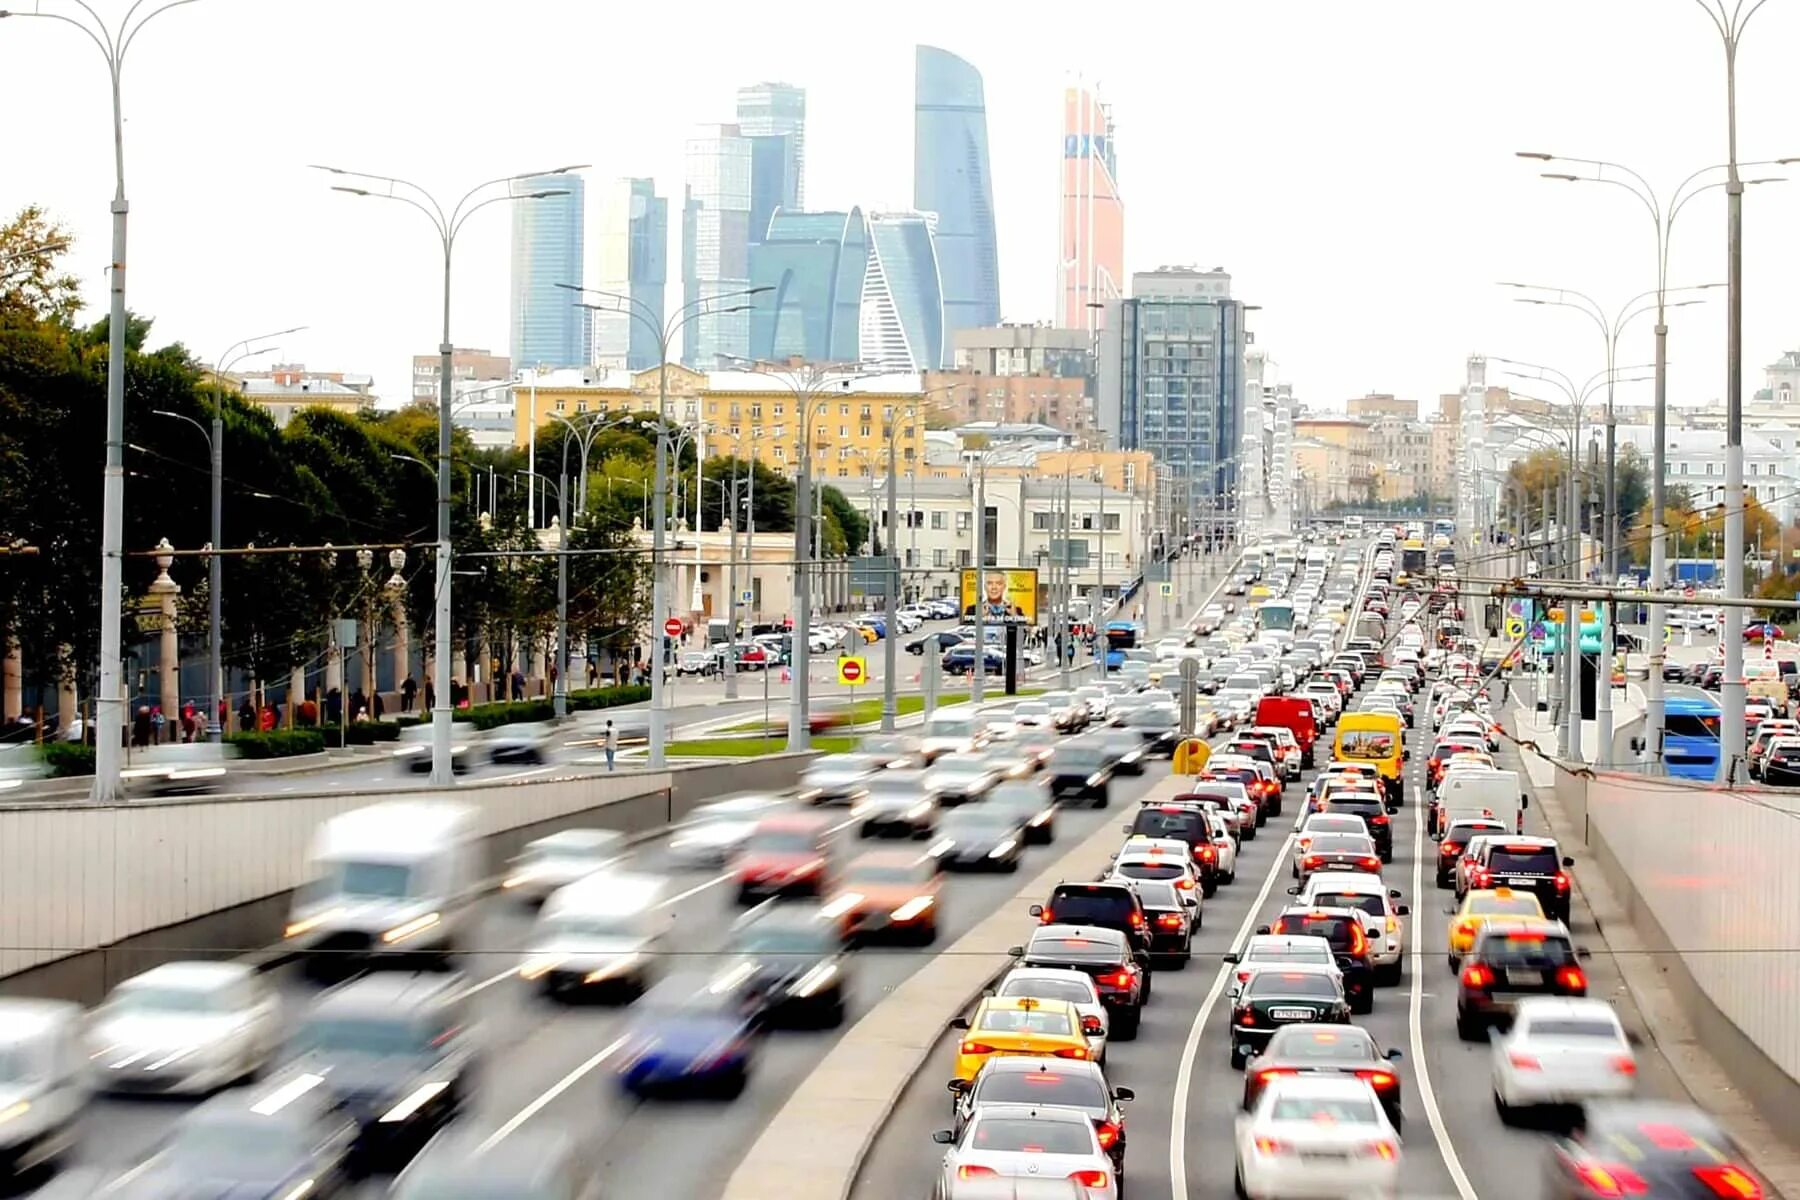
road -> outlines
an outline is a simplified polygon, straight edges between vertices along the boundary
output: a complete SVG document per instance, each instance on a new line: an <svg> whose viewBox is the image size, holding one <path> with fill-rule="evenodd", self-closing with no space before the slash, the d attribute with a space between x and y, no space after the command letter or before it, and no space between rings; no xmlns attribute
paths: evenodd
<svg viewBox="0 0 1800 1200"><path fill-rule="evenodd" d="M654 1180L658 1194L678 1200L717 1196L736 1163L791 1092L823 1057L841 1031L772 1034L746 1092L734 1102L636 1102L623 1095L607 1070L609 1049L626 1027L629 1009L596 1005L565 1006L545 1001L516 975L531 915L499 895L481 907L477 948L466 956L467 988L478 1012L486 1054L465 1120L479 1130L510 1133L526 1126L561 1125L603 1148L606 1178ZM731 924L741 913L725 874L671 868L660 845L652 842L632 853L632 866L665 873L671 879L667 953L688 968L720 954ZM102 1097L93 1106L74 1166L129 1168L150 1152L193 1102L166 1098ZM938 946L948 946L1017 890L1018 874L948 876ZM930 957L932 950L866 949L855 955L846 1028ZM1141 778L1120 783L1114 809L1070 811L1059 816L1058 845L1032 849L1020 870L1035 873L1064 847L1109 822L1167 773L1167 765L1155 764ZM298 1011L315 991L296 969L281 968L274 978L289 1013ZM380 1196L386 1181L374 1180L357 1194Z"/></svg>
<svg viewBox="0 0 1800 1200"><path fill-rule="evenodd" d="M1108 1048L1108 1081L1135 1089L1137 1100L1128 1107L1127 1194L1134 1200L1209 1200L1233 1196L1233 1134L1243 1075L1229 1064L1225 966L1220 958L1277 915L1289 900L1292 826L1305 785L1289 786L1284 814L1241 849L1236 882L1209 899L1188 969L1160 971L1137 1041L1116 1043ZM1402 1195L1410 1200L1538 1195L1543 1132L1504 1127L1491 1104L1488 1045L1460 1042L1455 1029L1455 981L1444 956L1452 892L1436 890L1430 871L1436 846L1423 833L1423 764L1430 747L1429 731L1414 730L1407 799L1395 819L1395 854L1382 875L1412 908L1407 930L1410 954L1401 984L1379 990L1373 1013L1355 1018L1382 1046L1400 1048L1406 1122ZM929 1197L942 1154L930 1134L949 1125L945 1090L953 1050L946 1044L938 1049L933 1067L914 1080L867 1160L858 1197ZM1578 893L1571 923L1579 944L1591 947L1590 995L1613 1000L1628 1028L1644 1027ZM1642 1092L1687 1099L1666 1061L1649 1046L1638 1051ZM1527 832L1546 833L1534 807L1528 810ZM1021 937L1030 929L1030 918L1020 914ZM1515 759L1505 764L1525 776Z"/></svg>

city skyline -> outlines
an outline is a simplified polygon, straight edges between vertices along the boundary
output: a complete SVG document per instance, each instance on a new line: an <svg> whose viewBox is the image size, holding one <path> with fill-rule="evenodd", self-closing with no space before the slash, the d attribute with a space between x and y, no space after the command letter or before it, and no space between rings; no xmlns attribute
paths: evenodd
<svg viewBox="0 0 1800 1200"><path fill-rule="evenodd" d="M1425 398L1455 387L1471 350L1542 361L1582 377L1599 368L1599 341L1577 315L1515 305L1493 282L1511 278L1583 288L1613 306L1649 286L1649 225L1610 190L1544 182L1513 150L1544 149L1625 160L1663 188L1722 155L1721 68L1702 15L1686 4L1599 0L1578 10L1534 0L1501 17L1466 14L1446 23L1431 5L1398 2L1374 17L1312 12L1320 40L1373 48L1354 57L1296 45L1294 66L1339 99L1328 109L1268 92L1253 64L1223 58L1209 75L1211 87L1256 98L1239 119L1213 128L1204 164L1171 152L1191 135L1169 71L1176 46L1278 36L1289 3L1174 15L1153 41L1095 29L1077 51L996 15L925 2L898 30L909 40L875 52L823 27L778 34L719 10L720 46L697 47L695 85L675 89L646 63L620 66L595 106L555 73L566 52L542 47L544 101L504 144L469 137L497 112L494 96L419 96L391 86L372 96L301 95L299 63L322 56L348 31L374 55L396 46L470 67L469 7L393 3L376 11L324 2L317 22L297 22L254 103L219 107L201 82L171 68L175 53L222 56L262 36L254 17L223 5L186 8L145 34L125 81L127 167L133 182L133 307L203 358L254 330L306 323L307 333L283 340L282 357L372 375L383 394L402 394L412 353L437 343L441 303L429 236L397 211L333 197L305 164L314 160L408 176L444 192L497 175L563 161L594 161L589 183L623 175L655 178L672 205L681 205L685 139L694 122L730 119L740 87L781 78L808 92L806 202L819 210L910 208L911 155L868 151L911 141L914 40L943 45L983 72L994 181L1004 321L1051 317L1062 89L1075 70L1100 83L1129 135L1128 272L1174 263L1229 266L1243 295L1264 307L1248 323L1272 370L1315 405L1377 389ZM78 46L43 28L9 27L6 98L58 94L59 123L15 123L1 136L10 161L32 164L0 179L0 210L38 202L69 226L91 321L103 305L110 175L103 75L84 80ZM1747 203L1746 355L1753 371L1800 341L1800 318L1779 302L1784 263L1800 253L1800 231L1781 219L1787 188L1755 188ZM451 323L457 344L507 346L507 218L484 212L460 239ZM1744 156L1788 154L1773 125L1783 110L1775 47L1800 30L1800 14L1771 5L1739 64ZM1678 403L1714 400L1723 388L1723 305L1710 302L1671 321L1671 398ZM1723 207L1715 192L1687 209L1675 237L1671 282L1722 279ZM259 203L193 190L183 178L199 128L219 143L257 145L233 176ZM1468 84L1455 50L1473 38L1543 83L1498 95ZM1596 89L1612 94L1657 91L1670 118L1637 128L1583 101ZM280 289L243 296L235 264L263 257L274 236L280 261L306 263ZM525 49L521 30L500 29L482 43L493 54ZM1345 287L1379 327L1341 320ZM1647 359L1648 325L1638 324L1621 343ZM1533 18L1555 16L1559 39L1533 37ZM646 32L674 34L675 23L651 18ZM1405 72L1368 71L1388 54ZM671 256L679 254L679 221L670 220ZM572 34L598 26L575 14Z"/></svg>

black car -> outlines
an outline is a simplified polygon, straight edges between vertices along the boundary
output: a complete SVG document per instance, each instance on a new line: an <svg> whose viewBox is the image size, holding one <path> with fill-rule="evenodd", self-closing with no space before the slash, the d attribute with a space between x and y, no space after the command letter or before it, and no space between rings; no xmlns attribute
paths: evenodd
<svg viewBox="0 0 1800 1200"><path fill-rule="evenodd" d="M1246 1059L1269 1043L1276 1030L1285 1025L1322 1023L1348 1026L1352 1008L1345 995L1344 983L1337 972L1322 964L1294 964L1256 971L1238 995L1230 1016L1230 1054L1232 1067L1241 1069Z"/></svg>
<svg viewBox="0 0 1800 1200"><path fill-rule="evenodd" d="M1125 716L1120 724L1139 738L1143 746L1151 755L1159 757L1172 757L1179 738L1179 714L1172 705L1152 704L1136 708Z"/></svg>
<svg viewBox="0 0 1800 1200"><path fill-rule="evenodd" d="M1329 796L1316 811L1362 816L1374 842L1381 862L1391 862L1393 855L1393 834L1391 813L1395 810L1374 793L1349 793L1339 792Z"/></svg>
<svg viewBox="0 0 1800 1200"><path fill-rule="evenodd" d="M996 869L1014 873L1019 867L1025 842L1024 824L1016 813L993 808L984 802L948 810L940 819L936 831L938 839L927 852L937 858L945 870L973 870Z"/></svg>
<svg viewBox="0 0 1800 1200"><path fill-rule="evenodd" d="M1593 1102L1585 1106L1581 1128L1573 1137L1552 1143L1546 1162L1542 1195L1548 1200L1588 1200L1598 1194L1636 1197L1722 1197L1758 1200L1770 1193L1749 1168L1741 1148L1711 1115L1679 1102L1617 1100ZM1603 1192L1594 1185L1599 1179L1611 1186Z"/></svg>
<svg viewBox="0 0 1800 1200"><path fill-rule="evenodd" d="M1259 927L1257 933L1313 936L1324 937L1330 945L1343 979L1344 990L1353 1011L1360 1014L1372 1011L1374 973L1371 947L1364 929L1360 912L1353 909L1320 907L1291 907L1283 911L1270 926Z"/></svg>
<svg viewBox="0 0 1800 1200"><path fill-rule="evenodd" d="M745 917L732 929L725 948L726 959L718 979L731 981L744 995L751 1012L764 1024L836 1027L844 1021L849 957L845 954L840 922L825 915L817 903L797 902L770 906Z"/></svg>
<svg viewBox="0 0 1800 1200"><path fill-rule="evenodd" d="M1115 770L1104 744L1083 737L1057 746L1044 770L1053 796L1061 803L1086 802L1097 808L1106 808L1110 801L1110 784Z"/></svg>
<svg viewBox="0 0 1800 1200"><path fill-rule="evenodd" d="M942 652L958 644L964 640L961 634L953 630L940 630L916 638L906 643L905 648L908 653L921 656L929 650Z"/></svg>
<svg viewBox="0 0 1800 1200"><path fill-rule="evenodd" d="M408 1156L458 1113L467 1096L475 1064L472 1018L463 978L452 973L382 973L364 975L319 995L301 1022L294 1043L296 1070L322 1077L335 1102L359 1125L356 1155L364 1166L377 1166L390 1155Z"/></svg>
<svg viewBox="0 0 1800 1200"><path fill-rule="evenodd" d="M1537 896L1548 918L1566 923L1571 913L1571 879L1563 868L1574 865L1572 857L1559 857L1557 842L1552 838L1519 836L1484 843L1469 877L1470 888L1510 888L1516 891L1530 891Z"/></svg>
<svg viewBox="0 0 1800 1200"><path fill-rule="evenodd" d="M1110 1036L1116 1040L1133 1040L1138 1034L1142 1009L1150 994L1150 973L1146 968L1147 958L1116 930L1058 923L1036 929L1027 945L1010 949L1009 953L1021 965L1079 970L1093 977L1101 1002L1110 1012Z"/></svg>
<svg viewBox="0 0 1800 1200"><path fill-rule="evenodd" d="M1146 761L1153 751L1136 731L1113 726L1104 728L1092 734L1092 739L1105 748L1112 763L1115 774L1143 775Z"/></svg>
<svg viewBox="0 0 1800 1200"><path fill-rule="evenodd" d="M1457 999L1457 1032L1464 1041L1480 1041L1490 1026L1509 1024L1516 1001L1527 996L1585 996L1587 980L1578 960L1588 953L1577 949L1565 927L1549 922L1483 929L1469 953L1462 960Z"/></svg>
<svg viewBox="0 0 1800 1200"><path fill-rule="evenodd" d="M1133 879L1131 885L1138 895L1150 927L1150 953L1154 964L1171 964L1178 968L1184 967L1190 959L1194 931L1201 924L1201 912L1196 904L1183 898L1184 894L1171 883L1152 879Z"/></svg>
<svg viewBox="0 0 1800 1200"><path fill-rule="evenodd" d="M1762 782L1770 786L1790 786L1800 782L1800 743L1785 739L1778 739L1765 754L1761 769Z"/></svg>
<svg viewBox="0 0 1800 1200"><path fill-rule="evenodd" d="M1207 898L1215 894L1219 881L1218 858L1211 841L1211 828L1203 813L1194 806L1174 803L1148 803L1139 808L1132 822L1122 827L1128 835L1180 840L1188 844L1199 872L1203 893Z"/></svg>
<svg viewBox="0 0 1800 1200"><path fill-rule="evenodd" d="M1043 1105L1081 1110L1093 1120L1098 1141L1110 1157L1117 1172L1124 1172L1126 1133L1122 1105L1136 1098L1131 1088L1110 1088L1100 1067L1092 1062L1049 1060L1034 1056L992 1057L972 1081L955 1078L946 1085L955 1099L955 1133L959 1137L980 1106L996 1104Z"/></svg>
<svg viewBox="0 0 1800 1200"><path fill-rule="evenodd" d="M1439 843L1434 870L1437 888L1443 889L1451 886L1456 865L1472 837L1483 835L1504 835L1509 832L1503 822L1490 818L1471 818L1452 822Z"/></svg>
<svg viewBox="0 0 1800 1200"><path fill-rule="evenodd" d="M1150 950L1150 930L1147 916L1136 892L1128 882L1120 880L1102 880L1093 882L1061 882L1054 887L1050 896L1043 904L1030 906L1030 915L1039 919L1042 924L1073 924L1113 929L1128 938L1136 951Z"/></svg>
<svg viewBox="0 0 1800 1200"><path fill-rule="evenodd" d="M1008 816L1021 825L1026 845L1053 843L1055 835L1055 819L1058 806L1045 785L1035 781L1011 780L997 785L982 802L982 807Z"/></svg>
<svg viewBox="0 0 1800 1200"><path fill-rule="evenodd" d="M1399 1049L1382 1050L1370 1033L1360 1027L1338 1024L1291 1024L1277 1029L1258 1055L1247 1062L1241 1108L1249 1112L1265 1086L1276 1078L1299 1075L1353 1075L1369 1083L1397 1132L1402 1129L1403 1115L1401 1080L1389 1063L1402 1057Z"/></svg>

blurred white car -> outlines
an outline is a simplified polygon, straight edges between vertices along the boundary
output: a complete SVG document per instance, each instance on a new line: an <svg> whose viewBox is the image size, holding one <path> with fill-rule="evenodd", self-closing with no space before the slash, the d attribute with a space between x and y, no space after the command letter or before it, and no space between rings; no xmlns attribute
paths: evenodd
<svg viewBox="0 0 1800 1200"><path fill-rule="evenodd" d="M118 984L91 1017L86 1035L93 1086L101 1090L174 1094L206 1093L257 1074L267 1065L282 1039L280 1001L264 979L249 965L231 962L177 962L164 964Z"/></svg>
<svg viewBox="0 0 1800 1200"><path fill-rule="evenodd" d="M1401 1140L1369 1084L1361 1079L1321 1076L1278 1077L1267 1084L1251 1110L1236 1119L1236 1166L1239 1194L1258 1200L1278 1197L1282 1200L1348 1200L1396 1196L1401 1164Z"/></svg>
<svg viewBox="0 0 1800 1200"><path fill-rule="evenodd" d="M1496 1106L1503 1120L1510 1123L1516 1113L1531 1106L1578 1103L1598 1099L1628 1096L1636 1089L1637 1067L1634 1049L1610 1002L1597 998L1533 997L1519 1000L1510 1030L1492 1042L1492 1079Z"/></svg>
<svg viewBox="0 0 1800 1200"><path fill-rule="evenodd" d="M785 797L756 793L745 793L697 806L672 834L667 845L668 856L676 865L696 867L723 867L751 835L762 818L776 812L796 807L794 801Z"/></svg>
<svg viewBox="0 0 1800 1200"><path fill-rule="evenodd" d="M527 904L540 903L554 891L596 872L618 859L625 849L625 836L617 831L574 827L529 842L502 879L502 888Z"/></svg>

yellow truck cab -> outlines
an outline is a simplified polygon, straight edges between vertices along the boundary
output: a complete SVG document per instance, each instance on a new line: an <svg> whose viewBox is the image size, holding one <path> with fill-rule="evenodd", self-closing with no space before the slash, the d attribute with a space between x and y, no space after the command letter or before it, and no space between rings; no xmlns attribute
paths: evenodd
<svg viewBox="0 0 1800 1200"><path fill-rule="evenodd" d="M1376 768L1389 804L1403 803L1403 762L1407 755L1402 721L1398 715L1375 712L1352 712L1341 715L1335 732L1332 756L1334 760L1372 764Z"/></svg>

